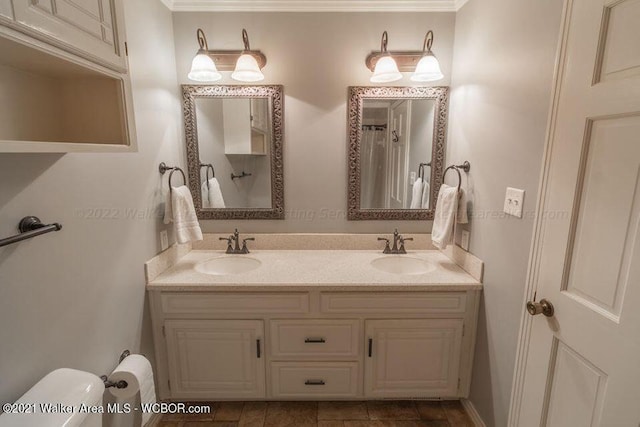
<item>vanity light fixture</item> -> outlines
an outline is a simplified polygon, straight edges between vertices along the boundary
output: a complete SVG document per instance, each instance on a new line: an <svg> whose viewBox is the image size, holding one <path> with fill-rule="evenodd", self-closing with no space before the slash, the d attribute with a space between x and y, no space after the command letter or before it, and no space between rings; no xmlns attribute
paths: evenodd
<svg viewBox="0 0 640 427"><path fill-rule="evenodd" d="M381 83L395 81L402 78L401 72L413 72L411 80L417 82L429 82L439 80L443 78L439 63L437 59L431 50L434 37L433 31L429 30L425 36L422 51L404 51L388 52L386 48L388 35L386 31L383 33L381 50L372 52L366 57L366 65L373 73L370 82Z"/></svg>
<svg viewBox="0 0 640 427"><path fill-rule="evenodd" d="M188 79L199 82L213 82L221 79L222 75L218 71L213 59L209 56L207 40L205 35L202 29L197 29L197 38L200 48L197 53L192 62L191 70L188 75Z"/></svg>
<svg viewBox="0 0 640 427"><path fill-rule="evenodd" d="M242 29L242 36L244 45L244 49L237 61L235 69L231 76L235 80L245 82L254 82L264 80L264 76L256 59L251 53L248 35L246 30Z"/></svg>
<svg viewBox="0 0 640 427"><path fill-rule="evenodd" d="M222 79L221 71L233 71L231 77L235 80L245 82L256 82L264 79L261 69L267 64L266 56L259 51L250 49L248 34L244 28L242 31L242 35L244 46L244 50L240 51L220 50L209 50L206 38L202 29L197 29L197 37L200 47L195 58L193 59L191 71L188 75L188 79L200 82L213 82Z"/></svg>
<svg viewBox="0 0 640 427"><path fill-rule="evenodd" d="M428 82L440 80L444 77L441 71L439 63L437 59L431 50L434 38L433 31L430 30L426 33L423 45L423 55L417 65L414 73L411 77L411 81L422 82Z"/></svg>
<svg viewBox="0 0 640 427"><path fill-rule="evenodd" d="M371 82L378 83L384 83L396 81L402 79L402 75L399 70L395 60L387 50L388 36L387 31L384 31L382 35L380 53L375 64L374 72L370 79Z"/></svg>

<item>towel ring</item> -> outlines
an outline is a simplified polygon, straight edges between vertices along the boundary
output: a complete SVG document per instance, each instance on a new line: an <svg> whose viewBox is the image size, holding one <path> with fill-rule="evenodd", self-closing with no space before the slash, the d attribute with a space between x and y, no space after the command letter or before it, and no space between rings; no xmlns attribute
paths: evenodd
<svg viewBox="0 0 640 427"><path fill-rule="evenodd" d="M212 164L208 164L200 163L200 168L206 167L206 181L207 189L210 189L210 185L209 180L215 177L215 172L214 168ZM209 178L209 171L211 171L211 178Z"/></svg>
<svg viewBox="0 0 640 427"><path fill-rule="evenodd" d="M456 171L458 176L458 182L457 191L459 192L461 188L462 179L460 171L462 169L467 174L470 170L470 164L467 160L461 165L451 165L446 168L443 173L443 184L448 171L452 169Z"/></svg>
<svg viewBox="0 0 640 427"><path fill-rule="evenodd" d="M183 180L183 183L186 187L187 183L186 177L183 170L179 167L175 167L167 166L163 161L159 166L159 171L161 175L164 175L168 170L172 170L171 171L169 175L168 181L170 192L172 192L172 177L175 171L179 171L182 176Z"/></svg>
<svg viewBox="0 0 640 427"><path fill-rule="evenodd" d="M425 180L425 167L431 167L431 162L427 162L429 163L421 163L419 164L418 175L421 179L423 183Z"/></svg>

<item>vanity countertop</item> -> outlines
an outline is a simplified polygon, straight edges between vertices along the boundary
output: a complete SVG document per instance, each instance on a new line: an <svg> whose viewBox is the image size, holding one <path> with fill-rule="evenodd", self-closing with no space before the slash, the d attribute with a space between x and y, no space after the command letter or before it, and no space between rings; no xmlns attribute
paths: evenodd
<svg viewBox="0 0 640 427"><path fill-rule="evenodd" d="M247 255L225 255L223 251L201 250L193 250L180 259L177 263L147 284L148 290L179 291L285 291L301 287L327 290L356 291L360 290L393 291L431 290L438 291L461 291L481 289L483 285L467 273L442 253L436 250L410 251L405 255L383 255L380 251L366 250L256 250ZM215 258L228 256L249 257L260 260L262 265L254 270L232 275L211 275L197 271L195 266L199 263ZM434 268L426 274L394 274L378 270L371 266L371 261L382 257L412 257L428 261Z"/></svg>

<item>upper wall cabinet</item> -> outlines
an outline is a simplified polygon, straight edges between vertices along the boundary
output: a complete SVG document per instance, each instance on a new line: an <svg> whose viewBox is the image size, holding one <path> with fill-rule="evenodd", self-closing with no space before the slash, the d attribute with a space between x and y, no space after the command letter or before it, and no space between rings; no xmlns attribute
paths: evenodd
<svg viewBox="0 0 640 427"><path fill-rule="evenodd" d="M134 151L136 146L131 90L124 44L122 0L0 0L0 123L0 152L53 152Z"/></svg>
<svg viewBox="0 0 640 427"><path fill-rule="evenodd" d="M120 0L0 0L0 23L57 47L119 72L127 72L122 4Z"/></svg>

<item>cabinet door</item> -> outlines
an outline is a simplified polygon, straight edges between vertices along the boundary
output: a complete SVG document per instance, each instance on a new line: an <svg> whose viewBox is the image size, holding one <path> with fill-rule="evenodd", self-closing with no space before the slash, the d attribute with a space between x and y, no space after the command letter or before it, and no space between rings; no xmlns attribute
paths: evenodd
<svg viewBox="0 0 640 427"><path fill-rule="evenodd" d="M269 133L268 114L268 108L269 100L266 98L251 98L251 124L253 129L260 132L267 134Z"/></svg>
<svg viewBox="0 0 640 427"><path fill-rule="evenodd" d="M258 320L166 320L165 325L166 342L168 354L171 398L257 398L265 396L265 374L263 322Z"/></svg>
<svg viewBox="0 0 640 427"><path fill-rule="evenodd" d="M121 0L12 0L14 19L28 34L95 62L121 72L126 72L126 55L124 45L124 23Z"/></svg>
<svg viewBox="0 0 640 427"><path fill-rule="evenodd" d="M251 112L249 99L240 99L232 98L230 99L223 99L223 108L224 140L225 154L235 155L246 154L251 154Z"/></svg>
<svg viewBox="0 0 640 427"><path fill-rule="evenodd" d="M365 362L365 396L381 398L390 397L406 398L419 397L457 397L463 323L462 319L413 319L411 320L374 320L366 321L365 332L366 347Z"/></svg>

